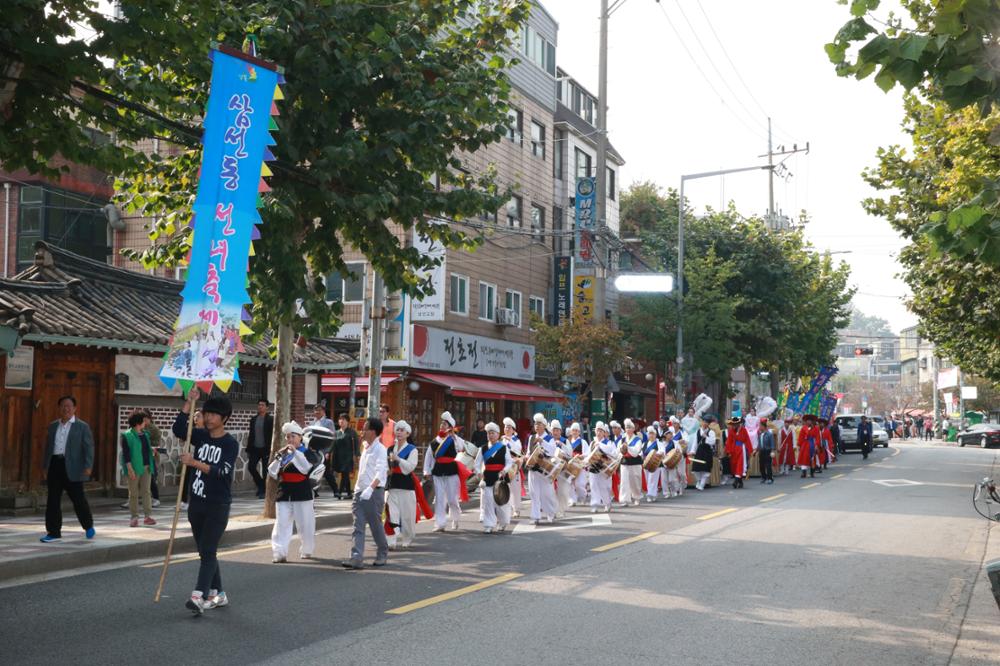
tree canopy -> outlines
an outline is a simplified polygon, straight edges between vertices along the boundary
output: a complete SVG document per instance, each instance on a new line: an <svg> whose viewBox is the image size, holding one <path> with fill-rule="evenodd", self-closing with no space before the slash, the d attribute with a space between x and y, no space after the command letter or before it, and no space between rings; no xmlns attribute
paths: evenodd
<svg viewBox="0 0 1000 666"><path fill-rule="evenodd" d="M697 215L686 206L685 302L683 320L686 353L709 380L724 382L730 369L741 365L749 370L806 374L831 361L838 330L847 323L851 290L847 287L848 269L845 263L834 264L830 257L813 251L799 232L773 233L760 218L744 218L734 208ZM642 240L641 256L653 269L676 273L678 192L663 193L652 183L640 183L623 193L621 201L622 225L633 225ZM665 365L674 359L677 318L675 301L657 297L632 298L633 307L623 316L623 327L629 334L628 341L639 355Z"/></svg>
<svg viewBox="0 0 1000 666"><path fill-rule="evenodd" d="M489 173L469 174L461 156L502 138L510 90L505 72L515 52L509 48L530 7L526 0L417 0L387 3L322 2L263 0L244 3L220 3L204 0L122 0L119 17L106 16L89 0L62 0L42 6L30 0L15 0L0 29L0 73L19 71L6 122L0 125L0 149L5 167L50 173L49 160L58 153L73 161L99 167L116 176L129 214L155 217L154 246L136 256L147 264L176 263L186 254L190 231L187 226L200 161L199 118L207 98L210 64L207 55L212 40L239 48L248 32L257 34L261 57L283 66L286 79L269 194L264 199L262 234L250 272L254 319L260 329L293 322L306 334L330 334L339 323L337 311L326 304L323 277L334 270L347 271L341 254L347 245L362 251L389 287L419 295L430 286L418 276L436 261L401 243L388 220L452 246L469 246L475 241L453 225L432 224L433 217L458 222L499 208L506 198ZM86 141L88 127L115 134L117 141L100 147ZM138 140L160 138L167 148L155 153L139 150ZM309 318L295 319L299 301Z"/></svg>

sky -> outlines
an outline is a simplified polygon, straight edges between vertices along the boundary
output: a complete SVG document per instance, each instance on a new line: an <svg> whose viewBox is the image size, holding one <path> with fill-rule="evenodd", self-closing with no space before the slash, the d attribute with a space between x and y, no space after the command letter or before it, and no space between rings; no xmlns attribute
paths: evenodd
<svg viewBox="0 0 1000 666"><path fill-rule="evenodd" d="M795 219L803 208L810 218L804 233L818 250L834 252L851 267L851 283L858 291L853 302L865 313L887 319L895 332L917 322L902 300L910 291L896 275L902 270L895 257L904 242L883 219L866 215L860 201L874 193L861 178L862 169L875 165L878 147L911 142L901 130L902 104L899 87L885 95L870 79L860 81L838 77L823 48L850 16L847 8L831 0L626 0L609 19L608 80L608 138L625 158L622 185L649 180L663 187L678 188L681 175L764 164L767 147L767 116L772 118L775 147L810 144L810 153L793 155L784 163L792 177L775 180L775 208ZM597 94L600 0L542 0L543 5L559 24L557 65ZM768 180L765 171L686 181L684 194L695 209L718 208L732 200L742 214L767 214Z"/></svg>

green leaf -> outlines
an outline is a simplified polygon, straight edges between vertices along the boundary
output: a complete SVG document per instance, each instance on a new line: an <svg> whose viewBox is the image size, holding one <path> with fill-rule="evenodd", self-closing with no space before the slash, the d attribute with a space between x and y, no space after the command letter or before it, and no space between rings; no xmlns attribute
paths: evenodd
<svg viewBox="0 0 1000 666"><path fill-rule="evenodd" d="M894 87L896 80L891 68L887 66L883 66L875 77L875 82L882 91L887 93Z"/></svg>
<svg viewBox="0 0 1000 666"><path fill-rule="evenodd" d="M900 47L900 56L905 59L915 61L919 60L925 50L932 39L930 35L920 35L911 33L902 40Z"/></svg>

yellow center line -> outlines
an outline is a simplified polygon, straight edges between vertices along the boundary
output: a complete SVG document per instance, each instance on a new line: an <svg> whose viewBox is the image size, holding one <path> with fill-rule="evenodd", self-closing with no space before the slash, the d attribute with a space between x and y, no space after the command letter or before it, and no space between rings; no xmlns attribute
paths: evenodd
<svg viewBox="0 0 1000 666"><path fill-rule="evenodd" d="M636 536L625 539L602 546L590 549L593 552L604 552L619 547L647 539L660 533L656 531L651 531L640 534Z"/></svg>
<svg viewBox="0 0 1000 666"><path fill-rule="evenodd" d="M218 553L218 557L222 557L270 548L270 543L260 545L230 550ZM171 564L177 564L200 560L198 554L181 558L171 559ZM141 565L142 568L158 568L163 566L162 560L157 562Z"/></svg>
<svg viewBox="0 0 1000 666"><path fill-rule="evenodd" d="M721 516L739 510L736 508L728 508L723 510L697 517L697 520L707 520Z"/></svg>
<svg viewBox="0 0 1000 666"><path fill-rule="evenodd" d="M845 474L841 473L839 474L837 474L831 477L832 479L836 479L841 478L845 476Z"/></svg>
<svg viewBox="0 0 1000 666"><path fill-rule="evenodd" d="M802 489L807 489L815 487L822 485L818 482L815 482L804 486L802 486Z"/></svg>
<svg viewBox="0 0 1000 666"><path fill-rule="evenodd" d="M386 611L387 614L393 614L400 615L459 597L474 592L507 582L523 576L521 573L509 573L446 593Z"/></svg>
<svg viewBox="0 0 1000 666"><path fill-rule="evenodd" d="M787 493L780 493L760 500L761 503L772 501L778 499L787 495Z"/></svg>

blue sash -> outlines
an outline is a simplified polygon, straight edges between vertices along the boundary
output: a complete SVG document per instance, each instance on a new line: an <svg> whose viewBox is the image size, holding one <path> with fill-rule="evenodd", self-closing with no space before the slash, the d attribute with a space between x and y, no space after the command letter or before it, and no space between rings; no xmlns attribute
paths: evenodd
<svg viewBox="0 0 1000 666"><path fill-rule="evenodd" d="M439 456L440 452L446 449L450 445L452 444L454 440L452 435L449 435L433 453L433 456L436 460Z"/></svg>
<svg viewBox="0 0 1000 666"><path fill-rule="evenodd" d="M578 438L573 442L572 447L574 452L580 452L582 455L583 447L583 442L582 438Z"/></svg>
<svg viewBox="0 0 1000 666"><path fill-rule="evenodd" d="M483 456L483 460L484 464L504 446L505 446L503 442L496 442Z"/></svg>
<svg viewBox="0 0 1000 666"><path fill-rule="evenodd" d="M657 448L657 440L650 440L643 450L643 454L647 455L653 450Z"/></svg>
<svg viewBox="0 0 1000 666"><path fill-rule="evenodd" d="M415 447L413 444L408 443L405 447L397 453L397 456L402 459L406 459Z"/></svg>

